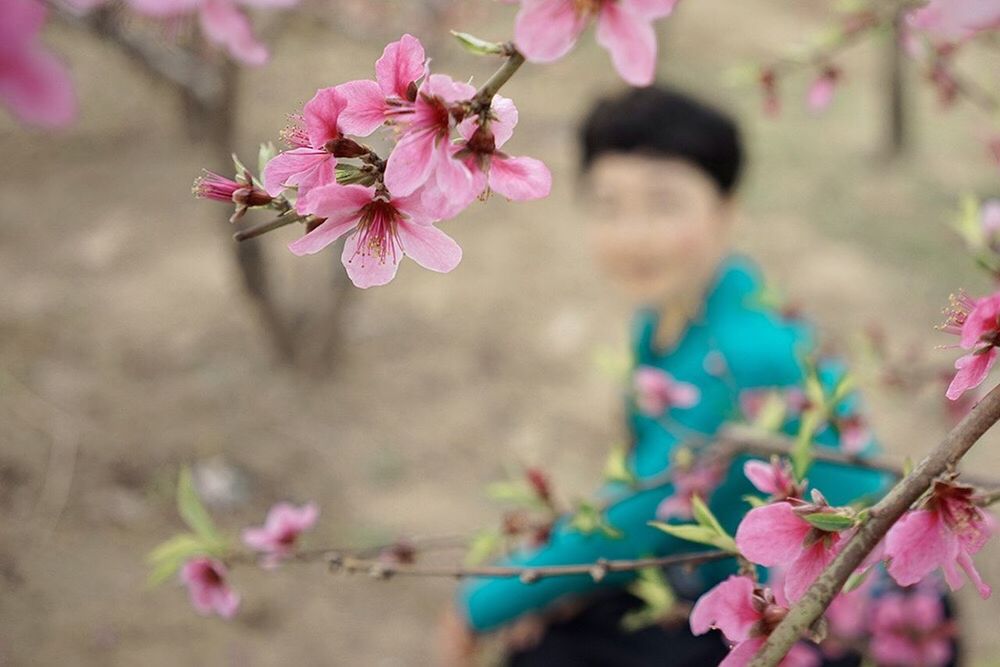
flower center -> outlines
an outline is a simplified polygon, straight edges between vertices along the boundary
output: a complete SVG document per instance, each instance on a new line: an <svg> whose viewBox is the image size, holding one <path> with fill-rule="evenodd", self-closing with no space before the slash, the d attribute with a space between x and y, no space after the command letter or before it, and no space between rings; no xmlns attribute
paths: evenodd
<svg viewBox="0 0 1000 667"><path fill-rule="evenodd" d="M585 17L597 14L602 6L607 0L573 0L575 9L578 14Z"/></svg>
<svg viewBox="0 0 1000 667"><path fill-rule="evenodd" d="M372 258L383 264L389 259L395 264L398 260L397 253L399 247L397 225L401 215L390 202L380 199L376 199L365 206L358 224L358 236L357 249L350 261L359 255L363 265L366 258Z"/></svg>

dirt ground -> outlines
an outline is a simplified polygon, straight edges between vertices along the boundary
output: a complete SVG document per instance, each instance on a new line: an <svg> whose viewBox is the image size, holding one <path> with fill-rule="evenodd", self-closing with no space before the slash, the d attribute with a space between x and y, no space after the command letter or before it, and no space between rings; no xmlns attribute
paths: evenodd
<svg viewBox="0 0 1000 667"><path fill-rule="evenodd" d="M604 452L617 440L618 385L593 362L599 351L624 349L628 307L595 272L586 247L584 196L574 174L574 125L591 98L619 87L605 56L588 37L575 54L550 68L527 67L506 89L521 107L521 124L510 150L546 158L555 173L553 196L544 202L516 206L495 199L443 227L464 246L464 261L447 277L406 264L393 284L360 294L345 319L342 349L333 367L292 370L276 364L236 278L221 210L188 196L191 181L209 157L189 141L175 100L106 45L57 26L48 39L70 58L83 102L82 120L69 132L44 137L0 120L0 647L0 665L429 665L434 620L454 588L449 580L374 582L328 575L320 565L291 567L271 574L235 571L245 611L232 623L196 617L179 587L145 588L144 554L181 527L171 497L174 476L183 462L217 473L216 519L233 530L256 521L276 499L315 500L323 510L312 545L366 545L399 534L465 534L498 518L482 490L512 462L535 462L553 471L564 497L580 496L595 486ZM924 91L913 94L914 147L895 165L879 159L883 110L877 47L849 52L844 92L828 115L816 120L797 107L804 86L790 82L786 115L777 122L760 118L755 94L727 85L731 66L776 55L821 24L819 8L799 2L702 0L687 3L664 31L663 77L730 106L744 121L752 158L738 245L845 350L867 322L880 321L897 349L913 345L944 365L953 354L933 347L949 341L932 329L951 290L985 288L946 226L962 191L995 192L998 184L978 145L978 118L965 109L941 115ZM273 46L275 60L264 69L246 73L239 120L240 150L271 138L316 87L367 76L383 44L402 30L388 23L355 30L316 6L295 19ZM869 386L872 417L890 455L919 458L946 429L938 386L906 396ZM293 231L264 238L286 310L305 311L321 303L333 255L295 260L283 250ZM1000 665L999 602L983 602L963 590L960 600L972 665ZM511 8L484 2L457 26L496 39L508 33ZM442 39L432 50L436 69L483 79L489 68ZM1000 477L1000 435L990 434L968 459L968 468ZM994 543L976 559L988 581L1000 582L1000 546Z"/></svg>

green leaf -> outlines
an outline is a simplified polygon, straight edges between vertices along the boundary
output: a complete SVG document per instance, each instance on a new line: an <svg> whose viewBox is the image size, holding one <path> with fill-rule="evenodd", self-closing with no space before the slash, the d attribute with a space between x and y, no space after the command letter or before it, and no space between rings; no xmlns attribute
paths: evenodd
<svg viewBox="0 0 1000 667"><path fill-rule="evenodd" d="M684 524L678 525L655 521L649 523L649 525L680 539L692 542L709 545L731 553L739 553L733 539L726 534L721 535L713 529L693 524Z"/></svg>
<svg viewBox="0 0 1000 667"><path fill-rule="evenodd" d="M188 559L200 555L211 555L213 551L213 545L208 544L198 536L190 533L184 533L175 536L157 546L146 556L152 570L148 578L148 586L157 586L173 576Z"/></svg>
<svg viewBox="0 0 1000 667"><path fill-rule="evenodd" d="M645 568L638 571L638 578L626 589L632 594L643 601L644 605L642 609L628 613L622 619L622 625L625 630L630 632L638 630L658 622L669 614L676 604L677 598L661 568Z"/></svg>
<svg viewBox="0 0 1000 667"><path fill-rule="evenodd" d="M627 448L623 445L617 445L612 448L605 465L604 472L604 479L609 482L617 482L626 484L633 487L637 481L635 474L628 466L628 453Z"/></svg>
<svg viewBox="0 0 1000 667"><path fill-rule="evenodd" d="M504 543L503 536L497 531L486 530L478 533L471 540L466 554L464 560L467 565L477 565L489 559L500 551Z"/></svg>
<svg viewBox="0 0 1000 667"><path fill-rule="evenodd" d="M701 498L696 494L691 497L692 512L695 519L698 524L712 529L719 535L727 535L726 532L708 507Z"/></svg>
<svg viewBox="0 0 1000 667"><path fill-rule="evenodd" d="M856 518L840 514L832 513L818 512L810 514L803 517L807 522L818 529L830 532L839 532L856 526Z"/></svg>
<svg viewBox="0 0 1000 667"><path fill-rule="evenodd" d="M489 484L486 488L486 493L488 497L497 502L508 503L531 508L538 508L544 506L533 489L523 481L502 481Z"/></svg>
<svg viewBox="0 0 1000 667"><path fill-rule="evenodd" d="M761 507L766 505L769 503L767 501L757 496L749 494L742 496L742 500L747 503L753 508Z"/></svg>
<svg viewBox="0 0 1000 667"><path fill-rule="evenodd" d="M811 409L803 413L795 443L790 454L793 470L797 481L801 482L805 477L813 461L813 436L820 425L824 420L821 409Z"/></svg>
<svg viewBox="0 0 1000 667"><path fill-rule="evenodd" d="M853 591L860 587L865 581L871 572L877 568L870 567L861 572L856 572L851 575L845 584L842 590L843 593L848 593Z"/></svg>
<svg viewBox="0 0 1000 667"><path fill-rule="evenodd" d="M835 388L830 402L832 409L839 405L849 394L855 390L856 386L856 381L852 373L845 373L838 382Z"/></svg>
<svg viewBox="0 0 1000 667"><path fill-rule="evenodd" d="M600 533L611 539L623 539L624 534L608 522L604 514L588 502L581 502L576 512L569 523L570 527L584 534Z"/></svg>
<svg viewBox="0 0 1000 667"><path fill-rule="evenodd" d="M469 52L476 55L501 55L505 53L504 45L500 43L487 41L467 33L452 30L451 33L459 42L464 49Z"/></svg>
<svg viewBox="0 0 1000 667"><path fill-rule="evenodd" d="M178 480L177 496L178 510L182 519L194 533L204 541L210 544L217 544L223 541L220 535L195 490L190 470L185 467L180 472Z"/></svg>
<svg viewBox="0 0 1000 667"><path fill-rule="evenodd" d="M279 153L273 142L260 143L258 154L258 174L262 175L267 164L272 159Z"/></svg>
<svg viewBox="0 0 1000 667"><path fill-rule="evenodd" d="M787 407L785 399L775 392L769 392L765 398L764 402L754 420L752 425L768 432L776 432L780 430L785 422Z"/></svg>

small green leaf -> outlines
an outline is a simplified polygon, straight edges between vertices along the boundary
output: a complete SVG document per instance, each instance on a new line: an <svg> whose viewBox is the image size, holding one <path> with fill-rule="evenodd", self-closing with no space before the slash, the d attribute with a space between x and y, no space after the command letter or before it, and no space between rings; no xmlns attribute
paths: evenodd
<svg viewBox="0 0 1000 667"><path fill-rule="evenodd" d="M464 560L467 565L477 565L489 559L500 551L504 542L502 535L495 531L487 530L477 533L471 540L466 554Z"/></svg>
<svg viewBox="0 0 1000 667"><path fill-rule="evenodd" d="M860 587L865 581L869 575L875 568L871 567L861 572L856 572L851 575L845 584L842 590L843 593L848 593L853 591Z"/></svg>
<svg viewBox="0 0 1000 667"><path fill-rule="evenodd" d="M726 534L721 535L711 528L692 524L677 525L654 521L648 524L652 526L682 540L709 545L731 553L739 553L733 539Z"/></svg>
<svg viewBox="0 0 1000 667"><path fill-rule="evenodd" d="M186 467L181 470L178 480L177 496L178 510L181 517L191 530L206 543L215 544L223 541L203 504L198 496L194 486L190 470Z"/></svg>
<svg viewBox="0 0 1000 667"><path fill-rule="evenodd" d="M604 479L609 482L617 482L633 486L636 484L637 479L633 471L628 467L628 453L627 448L623 445L616 445L611 449L604 470Z"/></svg>
<svg viewBox="0 0 1000 667"><path fill-rule="evenodd" d="M767 505L767 501L757 496L749 494L742 496L742 500L747 503L753 508L761 507Z"/></svg>
<svg viewBox="0 0 1000 667"><path fill-rule="evenodd" d="M504 45L500 43L487 41L467 33L452 30L451 33L459 42L464 49L469 52L476 55L501 55L505 53L505 49Z"/></svg>
<svg viewBox="0 0 1000 667"><path fill-rule="evenodd" d="M646 568L639 570L637 579L628 587L628 591L644 602L643 608L626 614L622 619L622 626L626 631L633 632L658 622L669 614L676 604L677 598L661 568Z"/></svg>
<svg viewBox="0 0 1000 667"><path fill-rule="evenodd" d="M712 529L719 535L726 535L726 532L708 507L701 498L696 494L691 497L692 512L694 517L698 524Z"/></svg>
<svg viewBox="0 0 1000 667"><path fill-rule="evenodd" d="M787 407L785 399L780 395L774 392L769 392L766 396L764 402L754 420L752 425L769 432L776 432L780 430L785 422Z"/></svg>
<svg viewBox="0 0 1000 667"><path fill-rule="evenodd" d="M624 537L623 533L608 522L604 514L588 502L581 502L576 512L569 523L570 527L584 534L600 533L611 539L620 539Z"/></svg>
<svg viewBox="0 0 1000 667"><path fill-rule="evenodd" d="M797 480L801 482L805 477L813 461L813 436L824 420L821 409L814 408L806 411L802 416L798 433L790 455L794 474Z"/></svg>
<svg viewBox="0 0 1000 667"><path fill-rule="evenodd" d="M831 532L839 532L856 526L856 518L836 513L819 512L806 515L803 518L813 526L821 530Z"/></svg>
<svg viewBox="0 0 1000 667"><path fill-rule="evenodd" d="M148 585L152 587L162 583L175 574L187 559L200 555L212 555L214 546L207 543L196 535L189 533L183 533L175 536L157 546L147 555L147 562L151 565L152 570L148 578Z"/></svg>
<svg viewBox="0 0 1000 667"><path fill-rule="evenodd" d="M533 508L538 508L544 506L534 491L524 481L502 481L489 484L486 488L486 493L488 497L497 502L506 503Z"/></svg>

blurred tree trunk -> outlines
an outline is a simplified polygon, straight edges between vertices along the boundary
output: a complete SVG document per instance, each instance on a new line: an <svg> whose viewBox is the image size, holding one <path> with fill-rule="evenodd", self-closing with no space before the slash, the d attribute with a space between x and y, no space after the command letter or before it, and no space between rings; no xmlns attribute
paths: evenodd
<svg viewBox="0 0 1000 667"><path fill-rule="evenodd" d="M884 153L888 159L895 160L905 153L909 147L910 135L907 113L906 60L903 41L904 13L899 10L894 17L891 29L887 37L884 78L885 104Z"/></svg>

